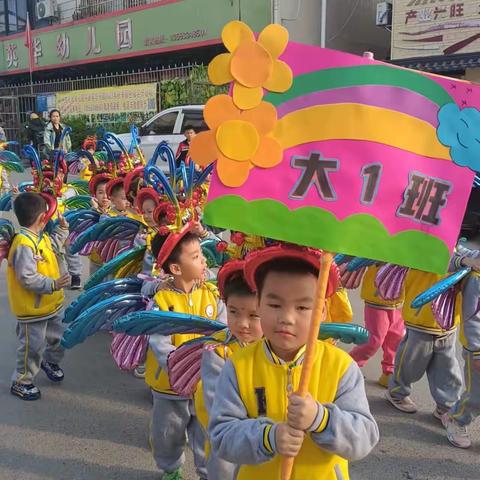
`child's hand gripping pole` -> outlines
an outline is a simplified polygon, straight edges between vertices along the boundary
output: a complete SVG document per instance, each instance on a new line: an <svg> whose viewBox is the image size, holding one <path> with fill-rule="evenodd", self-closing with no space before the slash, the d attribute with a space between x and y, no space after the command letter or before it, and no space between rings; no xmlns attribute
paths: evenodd
<svg viewBox="0 0 480 480"><path fill-rule="evenodd" d="M297 393L304 398L308 392L308 388L311 376L314 358L316 343L318 338L320 326L323 316L323 312L325 305L326 294L331 266L333 262L333 254L329 252L324 252L322 256L317 286L317 290L314 308L312 312L312 319L308 336L304 361L301 374L299 388ZM282 462L281 473L281 480L290 480L293 468L295 457L284 457Z"/></svg>

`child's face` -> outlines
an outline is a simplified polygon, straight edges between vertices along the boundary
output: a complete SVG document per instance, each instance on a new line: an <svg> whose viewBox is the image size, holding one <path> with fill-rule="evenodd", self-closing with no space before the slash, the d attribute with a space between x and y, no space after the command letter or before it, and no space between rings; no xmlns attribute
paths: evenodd
<svg viewBox="0 0 480 480"><path fill-rule="evenodd" d="M126 211L129 206L129 202L128 201L124 190L120 189L111 195L111 199L112 204L117 211L122 212Z"/></svg>
<svg viewBox="0 0 480 480"><path fill-rule="evenodd" d="M95 197L100 207L104 208L108 206L109 202L106 191L106 183L104 183L97 186L95 193Z"/></svg>
<svg viewBox="0 0 480 480"><path fill-rule="evenodd" d="M306 344L309 329L316 290L316 277L311 274L294 274L274 272L268 272L265 278L263 289L259 301L258 313L261 319L261 324L265 337L269 340L274 351L280 358L286 361L291 361L302 346Z"/></svg>
<svg viewBox="0 0 480 480"><path fill-rule="evenodd" d="M242 342L247 343L252 343L262 338L263 334L260 322L260 318L257 313L257 303L255 295L239 295L231 294L228 298L227 302L228 322L228 326L233 335Z"/></svg>
<svg viewBox="0 0 480 480"><path fill-rule="evenodd" d="M182 245L182 249L178 263L170 265L170 269L173 275L180 276L184 281L188 282L196 280L204 280L206 272L206 261L201 249L200 242L196 239Z"/></svg>
<svg viewBox="0 0 480 480"><path fill-rule="evenodd" d="M189 142L194 138L196 134L195 130L191 129L185 131L185 136L188 142Z"/></svg>
<svg viewBox="0 0 480 480"><path fill-rule="evenodd" d="M95 148L92 146L90 146L87 150L89 153L93 155L95 152Z"/></svg>
<svg viewBox="0 0 480 480"><path fill-rule="evenodd" d="M148 226L155 227L156 225L153 216L155 209L156 206L154 201L150 199L148 199L143 202L142 207L142 211L143 217Z"/></svg>

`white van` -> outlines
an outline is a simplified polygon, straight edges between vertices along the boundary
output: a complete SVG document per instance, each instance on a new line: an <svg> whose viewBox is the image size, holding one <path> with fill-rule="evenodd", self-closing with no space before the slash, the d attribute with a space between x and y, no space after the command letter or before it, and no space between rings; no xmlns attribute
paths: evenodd
<svg viewBox="0 0 480 480"><path fill-rule="evenodd" d="M175 154L179 144L185 138L183 133L186 126L190 126L194 128L197 133L208 128L204 121L203 115L204 105L186 105L167 109L155 115L141 126L139 130L141 141L140 145L146 159L149 160L152 156L158 144L162 141L167 141ZM120 134L118 136L128 148L130 144L130 134Z"/></svg>

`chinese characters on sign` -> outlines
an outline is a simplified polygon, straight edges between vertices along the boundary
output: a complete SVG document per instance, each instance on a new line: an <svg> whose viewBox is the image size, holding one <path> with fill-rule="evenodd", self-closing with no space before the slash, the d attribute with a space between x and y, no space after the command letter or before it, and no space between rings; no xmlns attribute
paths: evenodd
<svg viewBox="0 0 480 480"><path fill-rule="evenodd" d="M440 225L440 211L447 205L447 198L451 188L450 182L425 175L419 172L410 173L409 183L406 187L403 196L403 200L396 210L396 215L421 223L429 225ZM340 173L340 159L325 159L320 152L311 152L309 157L301 157L293 156L291 162L292 168L298 168L302 170L299 178L289 194L289 198L295 200L303 200L314 185L319 198L325 201L336 201L338 198L334 188L335 180L330 173ZM363 183L359 199L360 203L364 205L374 205L381 180L382 164L378 163L372 163L362 166L360 173L363 178Z"/></svg>
<svg viewBox="0 0 480 480"><path fill-rule="evenodd" d="M62 60L68 59L70 56L70 39L66 32L61 32L63 33L58 34L56 43L57 57L58 57Z"/></svg>
<svg viewBox="0 0 480 480"><path fill-rule="evenodd" d="M116 45L118 50L127 49L132 49L133 45L132 30L132 24L131 19L126 19L128 20L117 21L116 26Z"/></svg>
<svg viewBox="0 0 480 480"><path fill-rule="evenodd" d="M395 4L392 31L392 58L397 59L424 56L437 56L480 51L480 39L477 35L480 28L480 1L476 0L396 0Z"/></svg>
<svg viewBox="0 0 480 480"><path fill-rule="evenodd" d="M43 56L43 49L41 40L38 36L33 39L33 53L34 61L35 65L38 65L38 59Z"/></svg>
<svg viewBox="0 0 480 480"><path fill-rule="evenodd" d="M18 67L17 44L13 44L9 43L11 44L7 44L6 49L7 59L6 57L7 63L7 68L9 69Z"/></svg>
<svg viewBox="0 0 480 480"><path fill-rule="evenodd" d="M90 25L87 29L88 41L88 46L85 55L89 56L90 55L97 55L101 53L102 49L100 44L97 45L96 32L96 28L94 25Z"/></svg>

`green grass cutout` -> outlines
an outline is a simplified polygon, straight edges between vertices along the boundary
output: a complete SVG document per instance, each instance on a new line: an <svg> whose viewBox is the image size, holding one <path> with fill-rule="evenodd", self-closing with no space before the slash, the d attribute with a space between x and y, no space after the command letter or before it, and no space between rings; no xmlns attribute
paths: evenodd
<svg viewBox="0 0 480 480"><path fill-rule="evenodd" d="M402 232L391 236L379 220L369 214L357 214L340 221L328 211L315 207L301 207L291 211L283 204L271 199L262 199L249 202L236 195L225 195L207 203L204 214L204 221L208 224L218 227L231 229L331 251L383 261L441 274L446 272L450 256L449 250L444 242L429 234L412 230Z"/></svg>

